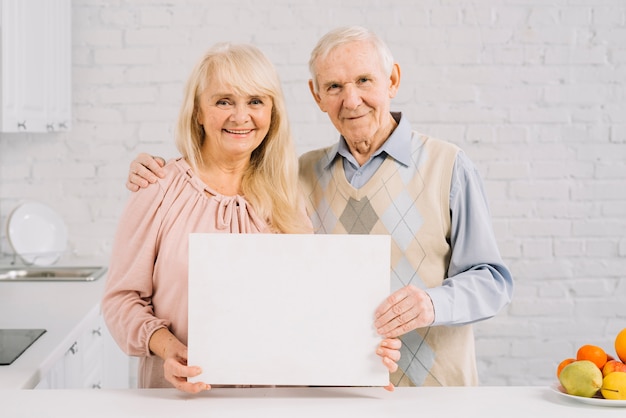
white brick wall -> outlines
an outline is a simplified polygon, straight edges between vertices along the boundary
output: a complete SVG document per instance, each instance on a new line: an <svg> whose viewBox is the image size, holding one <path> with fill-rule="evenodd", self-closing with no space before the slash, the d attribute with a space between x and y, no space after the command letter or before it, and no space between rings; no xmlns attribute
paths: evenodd
<svg viewBox="0 0 626 418"><path fill-rule="evenodd" d="M600 344L612 352L613 336L626 325L626 6L623 0L423 0L343 0L261 1L73 0L73 131L64 134L0 135L0 220L4 223L11 209L22 198L40 199L56 208L68 222L72 246L64 260L107 260L117 219L128 194L124 186L129 161L141 150L170 157L176 155L172 134L183 82L202 51L217 40L249 41L261 47L277 65L283 81L299 152L335 142L334 128L309 97L307 64L309 52L321 34L338 25L361 24L375 29L390 45L402 67L402 86L393 108L404 111L416 129L457 143L473 158L484 176L501 250L515 275L517 287L512 305L499 316L476 326L480 374L483 385L551 384L557 363L584 343ZM1 252L10 252L3 229Z"/></svg>

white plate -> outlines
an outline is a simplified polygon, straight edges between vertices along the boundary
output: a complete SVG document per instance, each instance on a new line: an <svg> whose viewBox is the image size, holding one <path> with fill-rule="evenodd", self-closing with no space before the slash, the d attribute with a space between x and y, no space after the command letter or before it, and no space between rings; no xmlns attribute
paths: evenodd
<svg viewBox="0 0 626 418"><path fill-rule="evenodd" d="M51 207L39 202L27 202L14 209L7 222L7 233L10 245L13 249L27 265L49 266L55 263L66 249L67 245L67 228L62 218Z"/></svg>
<svg viewBox="0 0 626 418"><path fill-rule="evenodd" d="M579 402L594 405L608 407L626 407L626 400L614 400L606 399L599 397L585 398L587 397L576 396L567 394L561 385L557 383L554 384L549 387L555 392L564 397L575 400Z"/></svg>

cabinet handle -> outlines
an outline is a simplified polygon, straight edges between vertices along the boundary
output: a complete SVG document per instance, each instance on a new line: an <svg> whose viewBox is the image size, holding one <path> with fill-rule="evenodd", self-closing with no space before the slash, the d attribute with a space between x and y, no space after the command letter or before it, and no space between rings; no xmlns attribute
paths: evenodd
<svg viewBox="0 0 626 418"><path fill-rule="evenodd" d="M102 389L102 386L100 382L92 384L92 389Z"/></svg>
<svg viewBox="0 0 626 418"><path fill-rule="evenodd" d="M21 129L25 130L27 129L26 125L26 121L22 121L24 122L18 122L17 125L18 131L21 127Z"/></svg>
<svg viewBox="0 0 626 418"><path fill-rule="evenodd" d="M69 350L72 354L76 354L78 351L78 342L74 342L72 346L71 346Z"/></svg>
<svg viewBox="0 0 626 418"><path fill-rule="evenodd" d="M54 131L54 127L53 124L47 124L46 126L46 130L49 132L53 132Z"/></svg>
<svg viewBox="0 0 626 418"><path fill-rule="evenodd" d="M66 122L63 122L59 123L59 129L63 130L66 129L67 129L67 125Z"/></svg>
<svg viewBox="0 0 626 418"><path fill-rule="evenodd" d="M98 329L93 329L92 331L92 335L102 336L102 334L101 327L96 328Z"/></svg>

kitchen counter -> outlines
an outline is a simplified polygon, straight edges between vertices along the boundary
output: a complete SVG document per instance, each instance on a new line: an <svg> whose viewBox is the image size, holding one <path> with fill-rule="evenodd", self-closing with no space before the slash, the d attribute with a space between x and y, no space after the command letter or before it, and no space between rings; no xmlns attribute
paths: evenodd
<svg viewBox="0 0 626 418"><path fill-rule="evenodd" d="M592 405L560 395L548 387L461 387L439 388L397 388L393 394L378 388L286 388L216 389L197 395L188 395L174 389L90 390L20 390L34 388L55 362L64 356L67 349L85 328L85 322L99 314L99 304L105 282L105 276L93 282L0 282L0 328L44 328L48 331L10 366L0 366L0 416L5 417L101 417L122 416L127 417L218 416L241 417L247 416L298 417L401 417L405 415L481 417L499 414L509 417L537 417L550 416L574 418L591 416L595 418L625 416L626 408Z"/></svg>
<svg viewBox="0 0 626 418"><path fill-rule="evenodd" d="M55 363L62 358L67 350L85 327L85 323L99 314L99 304L105 284L105 275L92 282L0 282L0 328L43 328L48 330L9 366L0 366L0 389L27 389L34 388Z"/></svg>
<svg viewBox="0 0 626 418"><path fill-rule="evenodd" d="M358 418L377 417L461 417L465 418L491 416L522 417L555 417L582 418L625 417L626 408L589 405L559 395L547 387L462 387L430 388L398 388L390 394L381 388L288 388L216 389L197 395L188 395L173 389L93 390L56 390L38 391L0 390L0 408L2 416L13 417L118 417L246 417L253 416L278 418L329 417L351 417Z"/></svg>

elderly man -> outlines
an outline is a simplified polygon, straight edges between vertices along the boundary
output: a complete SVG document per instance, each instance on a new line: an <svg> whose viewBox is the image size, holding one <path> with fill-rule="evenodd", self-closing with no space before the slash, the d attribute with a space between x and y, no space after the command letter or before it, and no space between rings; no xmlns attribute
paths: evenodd
<svg viewBox="0 0 626 418"><path fill-rule="evenodd" d="M388 47L373 33L361 27L347 27L333 30L322 37L312 52L309 64L312 77L308 86L321 111L326 113L340 134L339 142L330 147L309 152L300 157L300 180L307 203L308 212L317 233L388 234L392 236L392 293L376 310L376 327L381 335L389 338L400 337L402 345L398 371L392 374L391 381L396 386L431 386L474 385L478 383L472 323L492 317L511 301L513 286L512 275L500 256L481 179L474 165L457 146L413 131L405 115L391 111L391 102L400 87L401 72ZM127 188L134 190L156 180L161 164L145 153L132 162Z"/></svg>

